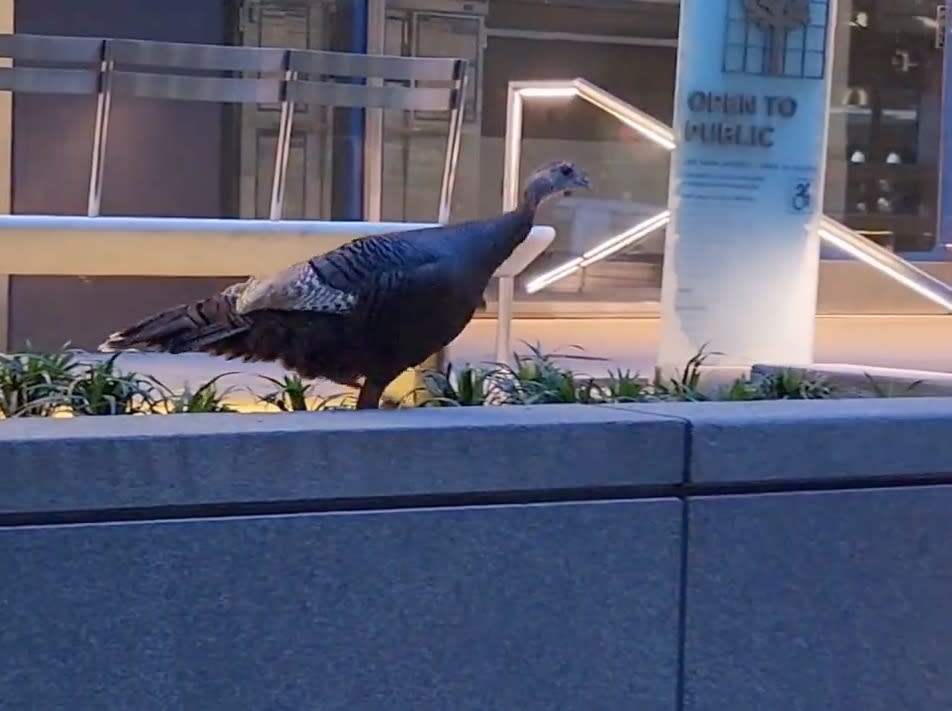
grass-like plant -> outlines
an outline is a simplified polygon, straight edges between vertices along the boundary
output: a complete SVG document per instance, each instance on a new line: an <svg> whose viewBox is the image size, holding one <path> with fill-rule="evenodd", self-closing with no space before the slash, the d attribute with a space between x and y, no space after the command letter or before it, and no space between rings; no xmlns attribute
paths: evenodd
<svg viewBox="0 0 952 711"><path fill-rule="evenodd" d="M315 383L308 383L296 373L288 373L280 380L272 377L263 375L259 377L275 386L274 390L262 396L258 396L258 400L283 412L294 412L317 411L345 409L353 409L355 398L347 393L340 393L325 397L321 397L311 394Z"/></svg>
<svg viewBox="0 0 952 711"><path fill-rule="evenodd" d="M403 405L410 399L424 407L473 406L484 406L491 392L491 384L489 378L489 372L485 369L468 365L460 366L455 372L452 364L447 364L445 371L431 370L422 373L423 386L405 397ZM425 397L418 399L421 390Z"/></svg>
<svg viewBox="0 0 952 711"><path fill-rule="evenodd" d="M115 361L120 354L117 353L105 360L91 363L83 363L73 370L73 377L65 387L64 397L71 413L78 416L95 416L148 413L153 411L158 400L153 383L149 379L134 372L123 372L116 369Z"/></svg>
<svg viewBox="0 0 952 711"><path fill-rule="evenodd" d="M236 411L227 403L226 398L234 389L233 387L220 390L217 383L223 378L238 373L232 372L225 372L210 379L197 388L194 392L186 385L181 392L176 392L155 378L150 379L162 396L151 410L155 412L160 411L167 414L224 413Z"/></svg>
<svg viewBox="0 0 952 711"><path fill-rule="evenodd" d="M656 368L650 387L651 399L674 401L702 401L711 399L710 395L701 390L701 369L711 355L723 355L718 352L708 352L705 344L687 362L682 370L676 371L673 376L663 376L660 369Z"/></svg>
<svg viewBox="0 0 952 711"><path fill-rule="evenodd" d="M774 400L797 399L827 399L833 396L835 390L824 378L789 369L784 369L764 376L756 380L758 390L762 399Z"/></svg>
<svg viewBox="0 0 952 711"><path fill-rule="evenodd" d="M484 406L489 405L590 404L719 400L825 399L837 396L834 390L824 379L793 370L782 370L768 375L737 379L723 388L706 387L702 371L712 353L703 347L672 375L656 370L651 378L630 371L610 370L605 378L594 378L565 366L565 360L605 361L585 354L543 351L540 345L526 344L527 352L514 354L513 363L490 363L482 365L446 366L445 370L423 372L421 387L407 395L398 405L404 407ZM31 350L0 356L0 414L4 417L45 417L62 413L79 416L235 412L228 398L235 388L220 388L220 379L237 373L221 373L194 390L174 391L153 377L119 369L116 354L105 360L86 362L66 346L61 352L44 353ZM259 375L275 389L257 399L283 413L353 408L353 394L341 394L323 398L313 395L314 384L293 373L280 379ZM896 395L874 384L874 397Z"/></svg>
<svg viewBox="0 0 952 711"><path fill-rule="evenodd" d="M312 406L314 399L309 396L309 392L313 386L313 383L306 383L297 373L286 374L281 380L268 376L260 375L262 379L274 385L276 389L259 398L264 403L271 405L284 412L294 412L314 410L318 406Z"/></svg>
<svg viewBox="0 0 952 711"><path fill-rule="evenodd" d="M27 343L27 348L21 352L9 354L0 354L0 412L5 418L22 417L43 417L50 416L68 407L67 390L76 370L80 365L74 352L68 349L68 343L60 353L45 353L34 351Z"/></svg>
<svg viewBox="0 0 952 711"><path fill-rule="evenodd" d="M647 401L651 393L651 385L637 374L627 370L620 370L614 371L610 369L606 381L601 385L601 389L607 400L614 403L639 402Z"/></svg>
<svg viewBox="0 0 952 711"><path fill-rule="evenodd" d="M703 379L703 368L710 356L720 355L703 347L680 369L666 376L657 368L650 379L629 371L609 370L607 378L598 379L578 373L560 364L559 359L605 360L600 358L544 352L540 347L527 344L528 353L514 355L514 364L490 363L482 367L466 366L455 372L451 365L444 371L434 371L424 374L424 386L428 389L429 406L515 404L591 404L725 400L745 401L771 399L820 399L834 396L832 388L819 378L810 378L787 370L772 376L753 378L739 378L724 388L706 388Z"/></svg>
<svg viewBox="0 0 952 711"><path fill-rule="evenodd" d="M869 383L874 397L883 398L888 398L901 397L910 394L923 384L924 380L918 379L907 384L897 391L897 387L890 384L884 384L869 374L864 372L864 376Z"/></svg>

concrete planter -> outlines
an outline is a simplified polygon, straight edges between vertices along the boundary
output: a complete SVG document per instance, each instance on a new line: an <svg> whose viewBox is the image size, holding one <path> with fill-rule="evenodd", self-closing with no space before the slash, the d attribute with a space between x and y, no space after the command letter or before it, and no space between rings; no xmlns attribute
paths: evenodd
<svg viewBox="0 0 952 711"><path fill-rule="evenodd" d="M0 608L0 695L8 708L265 709L751 709L946 709L952 694L952 647L941 642L952 623L948 534L952 495L952 399L918 399L491 408L287 415L203 415L8 421L0 425Z"/></svg>

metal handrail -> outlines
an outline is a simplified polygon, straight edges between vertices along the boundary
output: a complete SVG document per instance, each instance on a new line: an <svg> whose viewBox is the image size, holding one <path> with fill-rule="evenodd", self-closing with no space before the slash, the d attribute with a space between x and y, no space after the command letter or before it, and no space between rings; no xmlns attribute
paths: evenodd
<svg viewBox="0 0 952 711"><path fill-rule="evenodd" d="M266 274L319 253L327 252L355 239L370 235L432 227L434 223L188 218L66 216L7 214L0 215L0 254L4 254L3 275L27 275L146 276L237 277ZM525 239L493 273L497 279L509 279L523 272L555 239L554 228L536 224ZM7 292L0 287L0 353L6 348ZM506 325L497 321L497 330Z"/></svg>

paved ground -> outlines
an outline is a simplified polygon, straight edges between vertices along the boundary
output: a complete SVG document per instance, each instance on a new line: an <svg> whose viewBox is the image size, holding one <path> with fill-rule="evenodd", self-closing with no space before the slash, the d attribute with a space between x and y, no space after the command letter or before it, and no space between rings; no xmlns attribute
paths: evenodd
<svg viewBox="0 0 952 711"><path fill-rule="evenodd" d="M952 316L824 316L817 319L816 362L843 363L952 372ZM607 358L606 362L576 363L571 367L594 376L604 375L610 367L650 373L653 368L659 325L657 317L623 319L521 319L513 323L514 344L524 351L520 340L542 344L547 351L561 349L571 352L570 346L581 345L589 355ZM129 353L119 357L124 368L150 373L177 390L187 383L194 388L216 374L226 371L238 371L239 375L227 379L227 383L241 390L261 393L272 387L256 375L262 374L280 377L284 372L276 366L230 362L222 359L190 354L177 356ZM473 322L451 347L453 361L468 362L488 361L492 356L495 321L479 318ZM329 383L318 387L318 393L324 396L341 392L340 386Z"/></svg>

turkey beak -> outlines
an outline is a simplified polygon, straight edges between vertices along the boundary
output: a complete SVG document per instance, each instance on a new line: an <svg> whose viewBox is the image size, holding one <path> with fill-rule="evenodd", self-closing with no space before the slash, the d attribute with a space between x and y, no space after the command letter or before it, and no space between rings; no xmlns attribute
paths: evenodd
<svg viewBox="0 0 952 711"><path fill-rule="evenodd" d="M578 186L585 189L591 189L590 179L587 173L581 172L577 175L576 181L575 181Z"/></svg>

